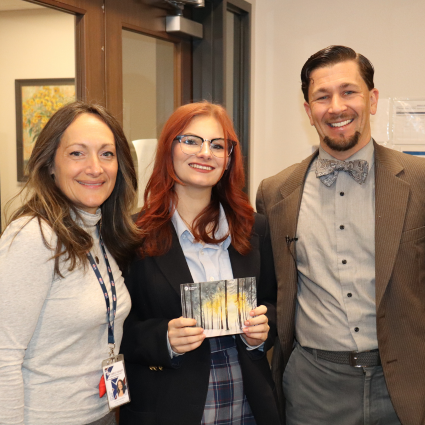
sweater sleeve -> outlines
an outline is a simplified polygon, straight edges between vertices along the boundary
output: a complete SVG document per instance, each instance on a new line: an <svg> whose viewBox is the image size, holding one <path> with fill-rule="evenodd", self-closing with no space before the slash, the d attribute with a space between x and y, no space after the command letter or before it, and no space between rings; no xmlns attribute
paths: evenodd
<svg viewBox="0 0 425 425"><path fill-rule="evenodd" d="M0 240L0 373L3 389L0 393L1 424L24 424L24 389L22 367L26 350L30 342L37 324L38 319L52 282L54 262L51 258L53 254L44 244L39 225L37 220L25 217L14 221L5 231ZM49 243L52 238L51 230L47 225L43 225L44 234Z"/></svg>

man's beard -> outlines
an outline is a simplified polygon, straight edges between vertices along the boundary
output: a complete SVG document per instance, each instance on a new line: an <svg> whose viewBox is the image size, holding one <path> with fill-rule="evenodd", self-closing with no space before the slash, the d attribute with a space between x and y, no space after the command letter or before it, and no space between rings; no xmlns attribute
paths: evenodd
<svg viewBox="0 0 425 425"><path fill-rule="evenodd" d="M327 136L324 137L323 141L331 150L342 152L347 151L356 146L360 138L361 134L359 131L356 131L354 135L353 135L347 139L342 139L338 141Z"/></svg>

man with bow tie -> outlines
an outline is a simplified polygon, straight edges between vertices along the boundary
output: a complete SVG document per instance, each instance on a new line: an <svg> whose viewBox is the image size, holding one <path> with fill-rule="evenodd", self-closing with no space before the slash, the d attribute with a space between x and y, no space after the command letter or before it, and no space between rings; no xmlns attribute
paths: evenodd
<svg viewBox="0 0 425 425"><path fill-rule="evenodd" d="M288 425L425 425L425 161L378 145L372 139L369 116L376 113L379 94L373 83L374 68L368 59L345 46L330 46L311 56L304 65L301 74L304 105L311 124L316 127L320 143L319 150L303 161L262 182L257 193L257 210L269 219L278 285L277 319L279 340L275 347L272 367Z"/></svg>

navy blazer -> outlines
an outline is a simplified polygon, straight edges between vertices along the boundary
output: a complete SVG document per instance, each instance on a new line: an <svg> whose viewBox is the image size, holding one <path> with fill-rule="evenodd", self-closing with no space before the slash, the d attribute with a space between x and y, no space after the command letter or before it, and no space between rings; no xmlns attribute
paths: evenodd
<svg viewBox="0 0 425 425"><path fill-rule="evenodd" d="M125 357L131 403L121 408L120 425L199 425L203 414L208 388L210 368L210 345L207 337L197 349L178 357L178 362L171 361L168 350L166 336L169 321L182 315L180 295L180 284L193 282L193 280L174 228L170 222L172 230L172 247L166 254L157 257L135 258L124 276L132 301L132 309L124 325L124 333L121 346L121 351ZM268 224L264 216L257 214L251 238L252 250L243 257L230 244L229 253L234 278L256 276L258 305L266 305L270 329L264 352L258 350L248 351L243 341L237 336L236 341L244 384L244 390L258 425L279 425L279 420L275 387L266 356L266 351L273 346L276 333L276 302L277 290Z"/></svg>

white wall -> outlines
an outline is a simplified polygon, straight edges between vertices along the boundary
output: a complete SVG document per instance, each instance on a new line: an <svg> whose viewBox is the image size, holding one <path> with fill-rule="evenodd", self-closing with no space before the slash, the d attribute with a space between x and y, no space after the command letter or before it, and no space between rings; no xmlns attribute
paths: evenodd
<svg viewBox="0 0 425 425"><path fill-rule="evenodd" d="M23 184L17 182L15 98L15 79L58 78L75 78L75 47L74 38L75 16L44 8L44 9L0 12L0 91L1 95L0 110L0 142L1 210L3 214L5 203L20 190ZM4 215L1 222L4 226Z"/></svg>
<svg viewBox="0 0 425 425"><path fill-rule="evenodd" d="M423 50L425 39L425 2L421 0L358 0L354 2L344 2L332 0L257 0L252 2L254 7L253 38L253 73L251 161L251 200L255 200L256 191L261 180L276 173L290 165L303 159L312 152L312 146L318 143L317 132L309 124L303 106L303 99L300 87L300 71L307 58L320 49L332 44L346 45L361 53L371 60L375 68L375 86L379 89L381 98L396 97L425 97L425 56Z"/></svg>

